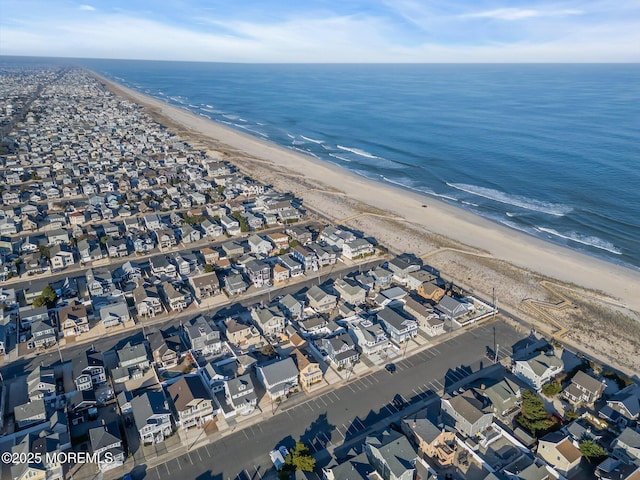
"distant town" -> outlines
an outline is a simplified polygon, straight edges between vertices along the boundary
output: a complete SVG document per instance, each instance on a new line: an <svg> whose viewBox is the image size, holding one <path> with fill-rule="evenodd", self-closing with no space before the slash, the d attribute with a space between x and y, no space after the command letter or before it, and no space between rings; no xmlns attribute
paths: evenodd
<svg viewBox="0 0 640 480"><path fill-rule="evenodd" d="M0 72L0 442L2 479L191 478L370 480L451 479L640 479L640 385L635 380L535 332L519 319L499 313L494 300L474 296L410 253L394 256L373 238L346 225L333 225L309 209L292 193L278 191L242 173L220 152L201 149L151 118L141 107L109 91L90 73L76 68L5 69Z"/></svg>

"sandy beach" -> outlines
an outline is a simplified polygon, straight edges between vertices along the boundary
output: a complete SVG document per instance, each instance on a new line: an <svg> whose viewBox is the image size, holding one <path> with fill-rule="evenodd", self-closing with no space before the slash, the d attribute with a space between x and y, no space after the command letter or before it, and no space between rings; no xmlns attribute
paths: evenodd
<svg viewBox="0 0 640 480"><path fill-rule="evenodd" d="M552 305L563 298L576 301L585 322L594 325L593 333L579 327L580 320L566 313L549 311L557 321L568 328L567 337L580 344L587 344L608 359L627 369L640 368L640 360L633 358L638 345L633 328L637 328L640 309L640 272L604 261L539 239L501 225L433 198L367 179L344 169L235 130L185 110L98 77L113 91L126 96L146 108L151 115L184 137L188 135L208 149L235 164L246 173L281 190L292 191L304 200L305 205L338 223L348 224L375 238L394 252L410 252L422 257L425 262L438 268L448 277L487 296L495 289L498 300L523 314L535 317L535 313L523 307L526 299L532 299ZM598 308L625 319L620 324L621 332L596 326ZM543 280L557 281L557 292L541 286Z"/></svg>

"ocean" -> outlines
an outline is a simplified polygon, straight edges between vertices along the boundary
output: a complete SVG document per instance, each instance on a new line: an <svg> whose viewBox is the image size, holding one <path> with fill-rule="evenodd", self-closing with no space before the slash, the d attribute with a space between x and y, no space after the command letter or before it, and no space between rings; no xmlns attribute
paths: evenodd
<svg viewBox="0 0 640 480"><path fill-rule="evenodd" d="M340 166L371 179L430 195L512 228L620 264L640 269L640 64L598 65L318 65L237 64L102 60L83 60L76 62L122 84L240 130Z"/></svg>

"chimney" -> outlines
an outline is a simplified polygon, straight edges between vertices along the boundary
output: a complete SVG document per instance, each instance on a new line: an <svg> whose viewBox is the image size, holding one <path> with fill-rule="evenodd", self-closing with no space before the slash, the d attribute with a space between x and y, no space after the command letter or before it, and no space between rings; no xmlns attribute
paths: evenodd
<svg viewBox="0 0 640 480"><path fill-rule="evenodd" d="M481 388L480 386L481 391L485 391L486 386L484 385L486 384L481 384Z"/></svg>

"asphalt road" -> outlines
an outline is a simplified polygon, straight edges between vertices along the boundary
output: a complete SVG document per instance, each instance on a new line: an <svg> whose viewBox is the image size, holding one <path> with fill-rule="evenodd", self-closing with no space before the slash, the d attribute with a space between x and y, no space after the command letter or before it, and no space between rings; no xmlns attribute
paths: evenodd
<svg viewBox="0 0 640 480"><path fill-rule="evenodd" d="M486 347L494 344L494 327L497 342L506 347L514 344L524 336L503 322L497 321L474 329L415 355L395 362L397 369L393 374L383 369L351 381L342 387L295 404L295 397L284 402L276 411L276 415L260 423L238 431L212 444L191 451L167 462L150 468L140 464L134 471L134 478L157 480L174 477L199 479L257 479L274 474L268 454L270 450L282 444L290 446L300 439L310 445L313 452L347 441L362 434L364 430L381 420L397 413L398 409L394 404L394 397L411 404L431 397L445 386L450 386L489 363L485 356Z"/></svg>

